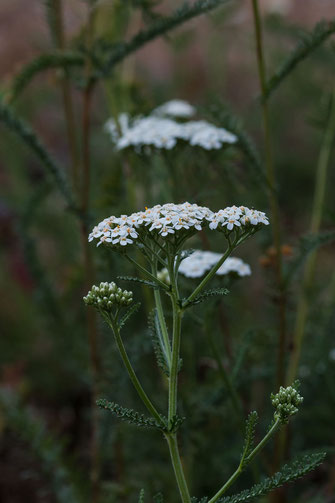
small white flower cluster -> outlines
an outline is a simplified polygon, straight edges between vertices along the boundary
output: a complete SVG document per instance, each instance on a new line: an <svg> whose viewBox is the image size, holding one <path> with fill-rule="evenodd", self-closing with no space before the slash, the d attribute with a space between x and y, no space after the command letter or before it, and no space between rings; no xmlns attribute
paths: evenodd
<svg viewBox="0 0 335 503"><path fill-rule="evenodd" d="M173 100L155 109L152 114L146 117L139 117L135 118L131 121L127 114L121 114L118 119L118 126L114 119L110 119L105 125L105 129L109 132L118 150L124 149L128 147L133 147L137 149L153 147L159 149L165 149L169 150L175 147L178 141L184 141L193 146L198 146L207 150L219 149L225 144L231 144L237 142L237 137L223 128L220 128L204 120L183 122L178 122L168 117L178 117L187 118L194 114L194 108L186 102L178 100Z"/></svg>
<svg viewBox="0 0 335 503"><path fill-rule="evenodd" d="M153 115L162 116L167 116L181 118L187 118L191 117L196 114L196 109L186 101L178 99L174 99L167 102L153 110Z"/></svg>
<svg viewBox="0 0 335 503"><path fill-rule="evenodd" d="M193 254L181 261L179 269L180 273L189 278L198 278L203 276L208 271L222 258L222 254L209 251L197 250ZM217 271L216 275L226 275L230 273L235 273L241 277L251 275L251 269L249 265L245 263L242 259L234 257L228 257Z"/></svg>
<svg viewBox="0 0 335 503"><path fill-rule="evenodd" d="M303 401L303 397L298 393L297 389L293 386L289 386L285 388L281 386L277 394L271 394L271 398L272 404L275 408L275 419L279 419L283 423L287 423L290 416L295 415L298 411L298 407Z"/></svg>
<svg viewBox="0 0 335 503"><path fill-rule="evenodd" d="M102 243L107 243L118 246L125 246L133 243L133 241L139 237L139 233L152 233L156 237L160 237L165 238L171 235L177 235L181 232L189 231L200 230L209 223L209 228L227 231L231 231L234 227L238 228L254 226L261 224L268 225L268 220L264 213L244 207L230 207L215 213L208 208L185 202L181 204L168 203L163 205L157 205L152 208L147 208L143 211L134 213L130 215L122 215L119 217L111 216L105 219L96 226L89 235L89 240L98 239L98 246Z"/></svg>

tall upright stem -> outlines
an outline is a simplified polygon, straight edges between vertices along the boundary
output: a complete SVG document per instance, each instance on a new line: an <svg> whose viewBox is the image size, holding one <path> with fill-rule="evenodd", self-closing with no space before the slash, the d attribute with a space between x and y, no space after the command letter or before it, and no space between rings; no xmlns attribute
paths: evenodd
<svg viewBox="0 0 335 503"><path fill-rule="evenodd" d="M268 192L269 204L271 212L271 218L273 237L273 241L276 252L276 278L278 293L278 309L279 335L277 361L277 388L283 383L285 366L286 327L286 297L282 271L282 258L279 205L275 187L275 172L273 160L271 134L268 106L266 99L266 71L263 47L262 28L258 0L252 0L253 15L254 23L259 80L261 89L262 99L262 112L264 133L265 145L265 159L266 175L269 189Z"/></svg>
<svg viewBox="0 0 335 503"><path fill-rule="evenodd" d="M87 238L88 230L88 223L87 219L89 210L90 195L91 161L90 142L91 120L91 104L93 91L93 87L90 81L91 73L91 63L88 55L85 67L86 86L83 92L82 135L82 150L83 154L81 178L81 206L83 217L83 222L81 227L84 255L84 262L86 274L86 288L89 289L94 282L94 267L91 252ZM90 352L92 384L91 395L92 422L91 423L91 473L92 495L92 503L97 503L100 492L100 461L98 440L99 436L99 419L98 410L96 406L96 401L98 397L98 384L100 369L98 347L98 336L96 314L94 310L87 310L87 327ZM90 5L89 10L86 31L86 43L88 50L92 45L94 22L94 13Z"/></svg>
<svg viewBox="0 0 335 503"><path fill-rule="evenodd" d="M79 177L79 157L77 141L72 97L70 83L65 70L61 80L61 85L66 127L71 163L71 175L72 183L75 193L78 189ZM62 0L53 0L53 6L55 14L55 33L57 48L64 51L66 44L63 26L63 7Z"/></svg>
<svg viewBox="0 0 335 503"><path fill-rule="evenodd" d="M181 329L183 310L180 306L178 288L174 272L174 262L169 263L169 274L172 288L171 299L173 314L172 354L169 380L169 391L168 414L168 423L171 427L171 422L177 411L178 370L179 364ZM165 435L169 448L171 460L179 490L181 498L183 503L191 503L191 499L186 481L180 456L178 446L177 436L175 432L170 432Z"/></svg>
<svg viewBox="0 0 335 503"><path fill-rule="evenodd" d="M326 188L327 174L331 152L333 144L335 131L335 86L332 93L332 98L330 112L319 156L317 167L315 188L313 205L310 228L310 232L314 234L318 232L320 228ZM309 301L308 297L313 282L317 252L314 252L310 254L305 266L303 283L299 298L296 319L295 330L293 338L293 347L290 359L287 377L287 383L291 384L296 377L299 364L309 307Z"/></svg>

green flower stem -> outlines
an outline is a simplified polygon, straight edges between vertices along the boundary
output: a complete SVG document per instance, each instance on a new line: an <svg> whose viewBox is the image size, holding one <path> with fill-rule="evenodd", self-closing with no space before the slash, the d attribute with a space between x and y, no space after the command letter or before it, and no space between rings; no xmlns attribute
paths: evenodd
<svg viewBox="0 0 335 503"><path fill-rule="evenodd" d="M273 425L268 432L264 437L249 455L244 459L242 459L237 469L228 480L216 494L210 499L208 503L215 503L229 488L237 479L239 477L246 467L267 443L278 429L281 423L280 419L276 419Z"/></svg>
<svg viewBox="0 0 335 503"><path fill-rule="evenodd" d="M174 270L174 261L170 259L168 267L171 284L171 290L170 294L173 312L172 356L169 380L168 411L168 420L169 426L171 421L177 412L177 399L178 377L178 370L180 350L181 326L183 310L180 306L178 287ZM181 498L183 503L192 503L183 470L178 447L177 438L175 433L169 433L165 435L168 444L172 463Z"/></svg>
<svg viewBox="0 0 335 503"><path fill-rule="evenodd" d="M320 228L326 189L327 175L330 157L334 139L335 127L335 86L332 95L332 99L330 113L323 140L317 165L315 189L310 229L310 232L314 234L318 232ZM317 252L314 252L310 254L305 266L303 285L298 303L294 336L293 337L293 349L291 355L287 376L287 383L291 383L295 380L299 363L302 345L305 332L305 328L309 309L308 294L312 285L314 276Z"/></svg>
<svg viewBox="0 0 335 503"><path fill-rule="evenodd" d="M183 312L181 308L177 305L176 298L173 298L172 302L173 304L173 327L172 350L172 357L170 374L169 383L169 403L168 418L170 422L173 417L176 413L177 409L177 392L178 370L179 358L180 350L181 328L181 324Z"/></svg>
<svg viewBox="0 0 335 503"><path fill-rule="evenodd" d="M168 443L171 459L175 475L179 489L181 497L183 503L190 503L191 499L185 478L181 461L178 446L176 434L169 434L171 435L166 435L166 439Z"/></svg>
<svg viewBox="0 0 335 503"><path fill-rule="evenodd" d="M167 327L164 316L160 293L158 289L154 289L154 296L156 309L159 322L163 338L164 347L166 356L168 361L169 369L171 369L171 346L168 333ZM157 277L157 264L153 262L152 269L153 275Z"/></svg>
<svg viewBox="0 0 335 503"><path fill-rule="evenodd" d="M122 359L125 366L128 372L130 378L139 396L147 409L151 414L159 423L163 422L161 416L145 392L137 377L129 359L122 340L119 329L108 317L104 316L105 319L113 331L114 337Z"/></svg>
<svg viewBox="0 0 335 503"><path fill-rule="evenodd" d="M269 203L271 211L271 220L273 236L273 241L276 252L276 281L279 295L278 300L279 340L277 362L277 386L282 385L284 378L285 349L286 341L286 297L282 271L282 259L281 240L279 204L275 189L275 171L273 161L271 138L271 133L269 119L268 105L266 99L266 72L264 55L263 51L262 28L261 19L259 9L258 0L252 0L253 17L255 32L258 72L261 90L263 123L265 139L265 159L266 175L269 189L268 193Z"/></svg>
<svg viewBox="0 0 335 503"><path fill-rule="evenodd" d="M231 253L234 248L232 245L229 245L226 251L222 257L217 263L209 272L201 282L195 289L191 295L186 299L183 305L183 308L187 307L199 294L210 280L212 279L216 272L221 266Z"/></svg>

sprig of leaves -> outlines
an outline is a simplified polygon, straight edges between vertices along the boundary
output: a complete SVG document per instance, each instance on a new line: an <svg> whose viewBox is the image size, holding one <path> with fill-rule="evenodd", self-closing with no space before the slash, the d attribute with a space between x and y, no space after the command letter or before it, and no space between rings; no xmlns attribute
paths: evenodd
<svg viewBox="0 0 335 503"><path fill-rule="evenodd" d="M292 482L302 477L319 466L325 458L325 452L302 456L290 463L283 466L281 470L274 475L265 479L251 488L243 491L235 495L222 498L218 500L218 503L240 503L250 501L256 498L263 496L289 482Z"/></svg>
<svg viewBox="0 0 335 503"><path fill-rule="evenodd" d="M315 25L315 26L311 32L304 33L299 43L287 57L269 80L266 87L265 98L268 99L287 76L291 74L294 69L315 50L323 44L335 31L335 21L322 21Z"/></svg>
<svg viewBox="0 0 335 503"><path fill-rule="evenodd" d="M157 311L155 308L149 315L148 319L148 323L152 342L157 363L158 366L166 376L169 376L170 374L167 356L165 352L163 341L163 337L158 317Z"/></svg>
<svg viewBox="0 0 335 503"><path fill-rule="evenodd" d="M255 434L255 430L258 420L258 415L256 411L252 411L249 415L246 422L246 426L245 439L244 446L241 458L241 466L243 469L244 461L251 453L254 447Z"/></svg>
<svg viewBox="0 0 335 503"><path fill-rule="evenodd" d="M164 419L160 423L154 418L146 416L132 409L126 408L114 402L111 402L105 399L98 399L96 403L101 408L108 410L121 420L140 427L149 428L153 428L163 430L167 427Z"/></svg>
<svg viewBox="0 0 335 503"><path fill-rule="evenodd" d="M210 299L214 297L227 295L230 291L225 288L214 288L205 291L197 296L191 301L186 304L182 304L184 308L193 306L200 303Z"/></svg>

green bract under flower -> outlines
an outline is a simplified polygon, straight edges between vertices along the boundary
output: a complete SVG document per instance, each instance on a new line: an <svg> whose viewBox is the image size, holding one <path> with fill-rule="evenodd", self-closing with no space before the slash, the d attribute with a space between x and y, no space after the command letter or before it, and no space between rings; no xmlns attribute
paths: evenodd
<svg viewBox="0 0 335 503"><path fill-rule="evenodd" d="M130 215L112 216L103 220L92 231L89 236L89 240L98 239L97 247L104 242L116 247L123 247L133 243L137 240L146 239L150 237L173 241L180 236L191 235L205 227L213 230L222 231L228 234L233 231L242 233L269 223L265 213L242 206L233 206L214 212L208 208L186 202L181 204L168 203L163 205L157 205L152 208L147 208L143 211L134 213Z"/></svg>
<svg viewBox="0 0 335 503"><path fill-rule="evenodd" d="M99 286L94 285L88 293L86 297L84 297L84 302L88 305L90 305L98 309L109 312L113 307L125 307L130 305L133 301L133 294L131 291L123 290L117 286L114 282L109 283L107 282L101 282Z"/></svg>

